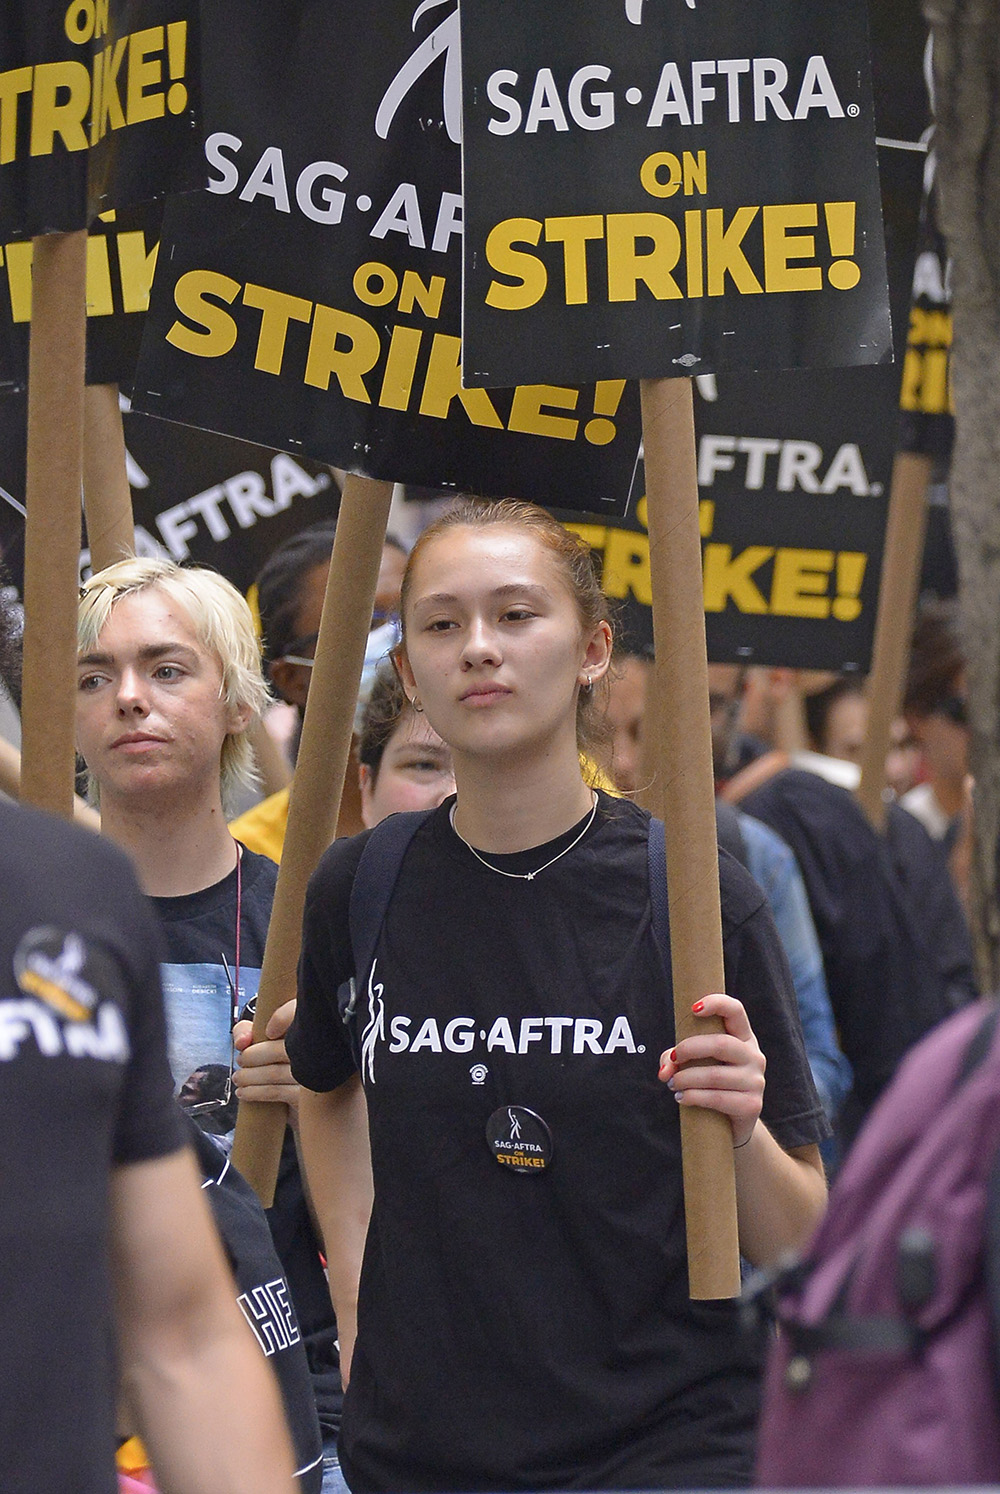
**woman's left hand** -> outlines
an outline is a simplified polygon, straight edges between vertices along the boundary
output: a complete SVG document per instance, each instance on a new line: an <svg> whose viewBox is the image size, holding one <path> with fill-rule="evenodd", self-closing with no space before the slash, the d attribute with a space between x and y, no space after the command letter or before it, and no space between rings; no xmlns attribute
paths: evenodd
<svg viewBox="0 0 1000 1494"><path fill-rule="evenodd" d="M732 1126L734 1148L750 1140L761 1112L766 1061L755 1037L742 1003L728 995L717 993L707 996L691 1008L697 1018L721 1018L724 1032L696 1034L685 1039L661 1055L659 1077L672 1091L678 1104L717 1110L729 1117Z"/></svg>

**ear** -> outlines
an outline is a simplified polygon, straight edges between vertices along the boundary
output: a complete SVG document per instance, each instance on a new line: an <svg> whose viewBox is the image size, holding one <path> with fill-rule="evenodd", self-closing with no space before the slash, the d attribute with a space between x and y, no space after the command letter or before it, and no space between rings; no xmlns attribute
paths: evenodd
<svg viewBox="0 0 1000 1494"><path fill-rule="evenodd" d="M241 735L246 732L253 718L253 708L247 704L240 704L230 709L228 716L228 722L227 735Z"/></svg>
<svg viewBox="0 0 1000 1494"><path fill-rule="evenodd" d="M290 664L285 659L276 659L267 666L267 674L275 689L283 701L304 711L309 686L308 671L297 665Z"/></svg>
<svg viewBox="0 0 1000 1494"><path fill-rule="evenodd" d="M610 625L606 621L602 621L587 640L580 672L580 685L597 682L604 677L610 666L613 647L613 636Z"/></svg>
<svg viewBox="0 0 1000 1494"><path fill-rule="evenodd" d="M360 792L361 810L361 816L365 828L372 828L375 822L372 805L372 794L373 786L371 770L367 764L358 764L358 780Z"/></svg>
<svg viewBox="0 0 1000 1494"><path fill-rule="evenodd" d="M412 702L412 698L417 689L415 679L404 646L400 645L393 657L396 669L408 700Z"/></svg>

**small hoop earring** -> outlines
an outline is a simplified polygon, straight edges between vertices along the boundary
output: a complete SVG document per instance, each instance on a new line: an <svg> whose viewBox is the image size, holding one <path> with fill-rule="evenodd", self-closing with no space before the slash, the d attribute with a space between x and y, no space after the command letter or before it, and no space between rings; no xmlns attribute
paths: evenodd
<svg viewBox="0 0 1000 1494"><path fill-rule="evenodd" d="M594 683L592 677L588 676L583 684L581 688L585 693L589 694L592 692Z"/></svg>
<svg viewBox="0 0 1000 1494"><path fill-rule="evenodd" d="M422 715L424 709L417 696L415 694L410 700L410 704L412 708L416 713L421 713Z"/></svg>

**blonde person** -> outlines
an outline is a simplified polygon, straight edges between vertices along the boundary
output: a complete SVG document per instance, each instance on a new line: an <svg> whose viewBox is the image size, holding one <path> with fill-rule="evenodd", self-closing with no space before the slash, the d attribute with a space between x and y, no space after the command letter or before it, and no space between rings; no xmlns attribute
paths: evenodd
<svg viewBox="0 0 1000 1494"><path fill-rule="evenodd" d="M235 1122L236 1099L286 1103L294 1123L298 1091L290 1075L283 1038L294 1007L294 996L273 1016L267 1040L250 1045L248 1025L232 1030L256 997L277 872L273 862L242 847L226 826L226 806L236 787L253 775L253 760L247 730L268 699L252 617L244 597L216 571L133 557L95 574L82 590L78 634L77 742L100 806L103 832L129 854L162 929L165 958L161 968L167 1016L170 1062L176 1091L198 1123L228 1147ZM311 1401L298 1409L300 1469L303 1489L319 1485L319 1448L308 1435L318 1413L333 1489L339 1476L334 1449L341 1399L334 1319L289 1128L268 1223L292 1296L294 1332L303 1336L309 1355Z"/></svg>
<svg viewBox="0 0 1000 1494"><path fill-rule="evenodd" d="M828 1132L809 1072L787 971L762 893L732 859L721 870L727 979L736 995L705 992L695 1011L722 1018L726 1032L672 1043L671 989L651 924L647 814L588 786L580 770L580 729L599 710L612 633L587 546L530 504L464 505L423 533L409 559L402 594L401 678L412 706L451 748L457 791L416 828L397 876L370 970L354 970L348 922L351 888L367 836L335 842L319 865L307 901L298 1011L287 1043L301 1085L301 1141L326 1243L348 1389L340 1452L350 1488L362 1491L731 1486L749 1481L761 1345L740 1333L738 1305L688 1301L679 1155L678 1106L710 1106L732 1123L742 1250L763 1265L804 1242L823 1210L825 1187L817 1144ZM355 1003L346 1028L337 990L353 976ZM373 844L402 822L393 817L370 833Z"/></svg>

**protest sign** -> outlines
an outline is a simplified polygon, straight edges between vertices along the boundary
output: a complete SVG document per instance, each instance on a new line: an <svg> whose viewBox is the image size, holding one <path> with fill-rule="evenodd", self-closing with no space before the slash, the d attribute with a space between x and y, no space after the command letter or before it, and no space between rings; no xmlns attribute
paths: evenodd
<svg viewBox="0 0 1000 1494"><path fill-rule="evenodd" d="M751 6L722 5L719 0L624 0L584 10L570 0L552 0L542 12L528 0L462 0L465 226L464 378L471 384L502 388L521 380L646 377L750 368L857 365L889 361L891 348L864 0L770 0Z"/></svg>
<svg viewBox="0 0 1000 1494"><path fill-rule="evenodd" d="M340 495L331 473L312 461L193 429L180 428L125 410L124 424L138 553L214 566L245 593L267 556L283 541L306 525L336 516ZM11 395L0 399L0 556L13 584L21 586L23 563L25 461L25 400ZM81 581L89 574L90 556L81 540L79 563Z"/></svg>
<svg viewBox="0 0 1000 1494"><path fill-rule="evenodd" d="M638 448L638 399L619 379L595 387L525 386L499 396L460 387L462 217L457 0L389 0L364 10L340 0L303 0L291 20L285 9L218 0L202 19L208 192L169 202L134 398L137 408L299 453L372 477L564 504L610 513L623 510Z"/></svg>
<svg viewBox="0 0 1000 1494"><path fill-rule="evenodd" d="M157 255L162 206L155 202L102 214L89 227L87 247L86 288L87 313L86 378L90 384L118 384L128 390L132 382ZM12 241L0 246L0 384L18 390L26 387L31 306L33 245L30 241Z"/></svg>
<svg viewBox="0 0 1000 1494"><path fill-rule="evenodd" d="M737 662L865 672L870 661L893 451L898 377L892 367L843 371L799 371L697 380L695 406L700 520L708 658L714 662ZM604 526L583 515L559 517L587 539L601 558L604 589L620 604L624 646L637 653L652 648L652 592L643 469L640 465L628 519Z"/></svg>
<svg viewBox="0 0 1000 1494"><path fill-rule="evenodd" d="M85 228L96 214L193 187L205 178L197 129L197 6L193 0L76 0L42 5L30 0L8 0L0 14L0 240Z"/></svg>

